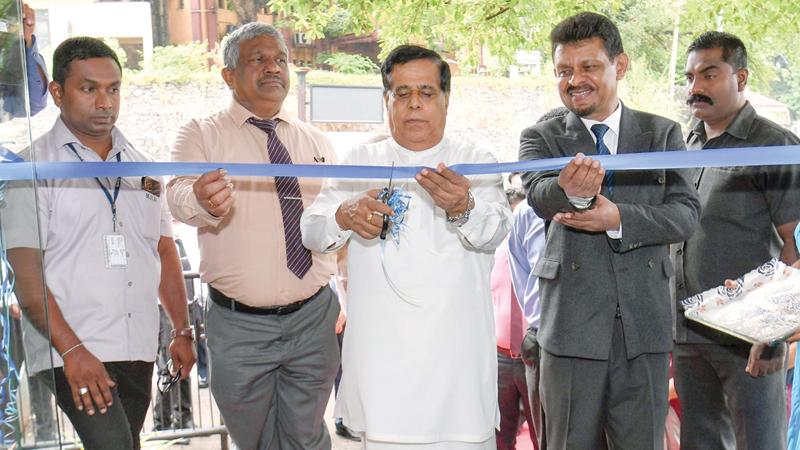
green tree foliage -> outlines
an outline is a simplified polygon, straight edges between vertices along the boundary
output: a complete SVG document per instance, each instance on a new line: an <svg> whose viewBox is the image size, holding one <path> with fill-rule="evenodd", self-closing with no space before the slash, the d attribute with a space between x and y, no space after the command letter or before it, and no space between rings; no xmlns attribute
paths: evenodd
<svg viewBox="0 0 800 450"><path fill-rule="evenodd" d="M770 84L771 93L783 102L787 104L794 113L794 119L800 118L800 64L795 60L794 71L787 67L781 67L777 69L777 76Z"/></svg>
<svg viewBox="0 0 800 450"><path fill-rule="evenodd" d="M550 29L560 19L585 8L613 11L620 6L620 0L586 0L580 4L573 1L557 0L522 1L518 0L449 0L441 1L419 0L270 0L269 5L272 10L283 12L296 28L304 30L310 38L323 38L327 24L342 10L350 14L350 30L355 33L367 33L378 30L384 53L399 44L410 42L420 43L435 48L457 51L462 57L461 62L473 67L477 64L482 46L486 46L494 54L509 62L518 49L537 49L545 43Z"/></svg>
<svg viewBox="0 0 800 450"><path fill-rule="evenodd" d="M673 31L678 21L679 40L675 78L681 83L686 49L691 40L703 31L720 30L737 34L747 44L751 55L751 80L755 89L766 92L782 77L784 87L790 85L771 62L779 55L786 60L790 72L800 71L800 53L792 38L800 33L800 3L796 0L753 0L749 1L711 0L588 0L581 2L556 0L269 0L270 9L284 14L291 26L303 31L311 38L323 37L331 23L344 24L349 32L364 33L378 31L383 53L402 43L414 42L439 50L452 51L466 69L477 67L480 60L481 48L485 48L500 59L502 66L511 63L516 50L540 50L549 59L550 50L548 36L553 26L565 17L583 10L595 11L609 16L620 27L627 51L655 78L668 80ZM343 10L349 19L342 23Z"/></svg>
<svg viewBox="0 0 800 450"><path fill-rule="evenodd" d="M113 50L117 57L121 66L124 68L127 63L127 55L123 48L119 44L118 40L115 38L104 38L103 41Z"/></svg>
<svg viewBox="0 0 800 450"><path fill-rule="evenodd" d="M379 71L379 67L373 63L370 59L364 56L355 54L341 53L324 53L319 55L317 59L319 63L328 65L332 67L334 71L347 74L363 74L376 73Z"/></svg>
<svg viewBox="0 0 800 450"><path fill-rule="evenodd" d="M209 74L209 67L215 55L207 50L206 43L202 42L192 42L192 43L154 48L152 58L145 62L142 70L133 72L129 75L135 82L144 83L148 82L169 83L185 83L195 80L202 80L210 78L218 78L218 69Z"/></svg>

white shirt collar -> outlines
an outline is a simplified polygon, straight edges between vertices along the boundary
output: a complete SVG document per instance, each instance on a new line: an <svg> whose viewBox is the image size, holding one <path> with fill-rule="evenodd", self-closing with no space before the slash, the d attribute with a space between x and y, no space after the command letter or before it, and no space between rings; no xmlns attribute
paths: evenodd
<svg viewBox="0 0 800 450"><path fill-rule="evenodd" d="M58 148L63 148L69 152L68 144L77 144L76 149L81 148L86 149L88 155L95 155L94 151L83 145L74 135L64 123L59 114L51 130L53 140ZM107 161L110 161L117 154L123 152L130 144L127 139L118 127L114 126L111 131L112 144L112 148L108 154ZM94 157L99 161L99 156Z"/></svg>
<svg viewBox="0 0 800 450"><path fill-rule="evenodd" d="M580 119L589 131L593 139L596 143L596 138L593 132L591 132L591 128L593 125L602 123L608 126L615 136L619 136L622 105L620 100L617 107L614 112L610 115L603 121L598 121L581 117Z"/></svg>
<svg viewBox="0 0 800 450"><path fill-rule="evenodd" d="M423 157L437 153L443 146L444 148L447 139L445 135L438 143L427 149L414 151L406 148L400 144L392 137L389 142L395 149L416 157Z"/></svg>

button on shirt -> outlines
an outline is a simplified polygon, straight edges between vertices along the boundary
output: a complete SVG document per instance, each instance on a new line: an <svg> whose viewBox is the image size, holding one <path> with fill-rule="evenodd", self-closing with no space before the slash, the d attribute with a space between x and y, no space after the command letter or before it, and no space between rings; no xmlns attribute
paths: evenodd
<svg viewBox="0 0 800 450"><path fill-rule="evenodd" d="M113 234L111 206L94 178L39 180L36 191L40 237L36 230L36 205L30 182L14 182L9 187L6 199L7 206L1 210L8 248L43 248L45 280L67 322L90 352L104 362L121 361L155 361L159 320L157 302L161 271L157 246L161 236L172 236L171 220L164 199L143 190L141 177L123 178L117 203L117 233L124 236L127 255L127 268L109 270L106 266L103 235ZM53 128L32 144L32 155L26 150L22 155L26 160L75 162L80 161L67 144L72 145L84 161L100 161L99 155L83 146L58 117ZM50 367L47 340L25 320L23 327L29 370L32 374ZM106 160L115 165L117 153L122 161L149 162L150 158L133 147L118 129L112 129L112 148ZM116 179L99 178L112 193ZM56 368L64 363L54 349L53 358Z"/></svg>
<svg viewBox="0 0 800 450"><path fill-rule="evenodd" d="M683 247L674 251L678 263L677 280L677 300L711 289L754 269L772 257L778 257L783 244L775 227L798 220L800 216L800 167L793 165L709 168L695 171L695 181L702 207L699 227ZM798 137L774 123L757 115L748 101L721 136L710 139L706 138L704 125L701 121L689 134L687 147L691 150L800 144ZM694 330L695 324L689 330L683 312L679 309L676 327L677 342L709 342Z"/></svg>
<svg viewBox="0 0 800 450"><path fill-rule="evenodd" d="M250 306L265 307L284 305L308 298L329 282L336 269L335 255L312 253L312 266L301 280L288 269L281 211L273 177L232 177L235 195L234 206L224 218L214 218L196 200L191 186L197 177L177 177L170 182L167 191L168 201L174 218L198 228L198 242L201 254L200 270L201 278L227 296ZM246 121L255 115L236 101L231 101L229 107L205 119L193 120L179 130L171 155L172 161L189 162L268 163L267 134ZM328 164L336 162L336 155L331 143L318 129L297 120L282 110L273 119L277 120L276 132L295 164ZM302 177L299 181L305 209L309 207L319 192L322 180Z"/></svg>

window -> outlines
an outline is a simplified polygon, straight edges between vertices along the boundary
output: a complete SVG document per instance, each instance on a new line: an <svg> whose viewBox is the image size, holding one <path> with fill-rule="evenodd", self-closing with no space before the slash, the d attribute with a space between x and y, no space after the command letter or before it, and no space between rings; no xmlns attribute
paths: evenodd
<svg viewBox="0 0 800 450"><path fill-rule="evenodd" d="M185 5L184 4L184 0L179 0L178 4L178 8L180 9L184 9Z"/></svg>
<svg viewBox="0 0 800 450"><path fill-rule="evenodd" d="M220 9L224 9L225 7L225 0L218 0L218 8Z"/></svg>

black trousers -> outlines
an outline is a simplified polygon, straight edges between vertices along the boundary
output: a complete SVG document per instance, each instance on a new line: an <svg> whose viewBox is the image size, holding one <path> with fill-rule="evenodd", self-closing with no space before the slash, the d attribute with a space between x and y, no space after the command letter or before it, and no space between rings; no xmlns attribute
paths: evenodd
<svg viewBox="0 0 800 450"><path fill-rule="evenodd" d="M49 370L36 375L48 380L48 385L53 389L58 404L68 417L86 450L140 450L139 437L147 412L150 401L154 362L131 361L104 363L107 372L116 385L112 390L113 403L103 415L96 408L94 416L88 415L85 410L79 411L75 406L69 385L64 374L63 367L52 370L55 387L50 381Z"/></svg>

